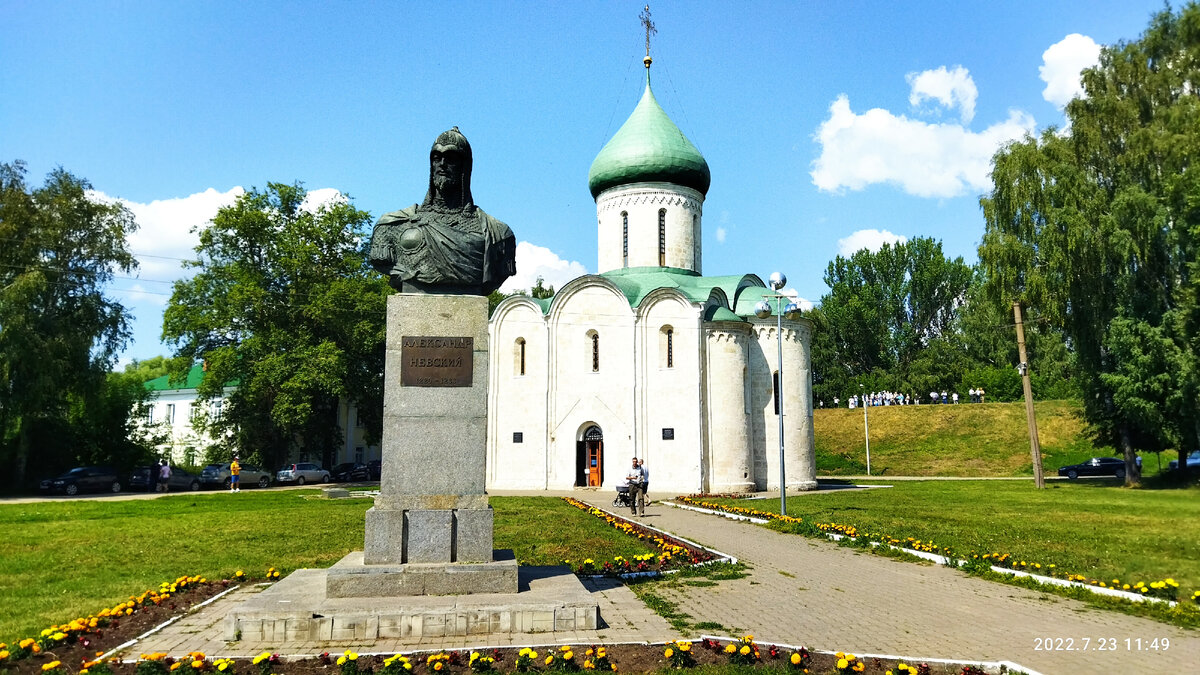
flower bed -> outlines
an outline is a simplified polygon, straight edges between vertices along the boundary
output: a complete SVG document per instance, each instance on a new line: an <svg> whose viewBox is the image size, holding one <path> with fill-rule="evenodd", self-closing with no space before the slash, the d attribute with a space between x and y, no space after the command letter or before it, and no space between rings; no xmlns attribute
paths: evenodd
<svg viewBox="0 0 1200 675"><path fill-rule="evenodd" d="M1131 584L1115 578L1107 581L1061 570L1054 564L1044 564L1020 559L1008 553L968 551L965 555L932 542L908 537L901 539L884 533L862 531L850 524L809 522L797 516L782 516L777 513L707 501L715 496L706 495L678 496L677 501L696 507L782 524L787 531L814 536L842 536L918 552L929 553L941 556L951 565L970 569L994 567L1043 576L1092 587L1117 590L1140 596L1171 602L1177 601L1179 594L1179 584L1172 578L1149 582L1138 581ZM1191 601L1200 606L1200 589L1190 595ZM736 498L721 494L718 498Z"/></svg>
<svg viewBox="0 0 1200 675"><path fill-rule="evenodd" d="M632 560L619 556L610 561L598 562L589 558L574 566L576 574L587 576L594 575L617 576L625 574L659 572L712 561L717 558L711 551L634 522L629 521L569 497L563 497L564 501L606 522L612 527L625 534L653 544L661 552L657 555L649 554L637 556Z"/></svg>
<svg viewBox="0 0 1200 675"><path fill-rule="evenodd" d="M860 656L844 652L819 652L800 647L759 643L750 635L739 638L707 638L695 641L682 640L658 645L558 645L500 649L450 650L386 654L359 654L352 650L287 658L267 651L251 659L220 658L194 652L173 656L163 653L141 654L138 658L89 663L87 668L69 667L59 660L41 656L25 660L10 669L14 674L55 675L402 675L409 673L545 673L598 671L639 673L660 670L687 670L725 665L735 667L738 672L767 667L803 673L892 673L896 675L978 675L1016 666L1009 663L959 664L940 661L911 663L893 658Z"/></svg>

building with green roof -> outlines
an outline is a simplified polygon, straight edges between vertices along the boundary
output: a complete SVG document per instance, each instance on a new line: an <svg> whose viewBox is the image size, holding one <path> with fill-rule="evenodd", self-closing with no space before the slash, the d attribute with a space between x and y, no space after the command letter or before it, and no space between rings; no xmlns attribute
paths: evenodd
<svg viewBox="0 0 1200 675"><path fill-rule="evenodd" d="M785 483L788 489L815 489L810 357L811 325L807 320L783 321L780 344L776 317L757 319L754 305L777 296L756 274L703 276L700 223L711 174L707 162L656 101L650 84L648 56L645 92L631 115L597 155L588 174L588 186L597 206L598 273L575 278L547 300L513 296L497 305L490 324L488 487L498 489L562 489L577 486L613 487L624 480L632 456L645 460L654 492L739 492L779 488L778 401L782 400Z"/></svg>

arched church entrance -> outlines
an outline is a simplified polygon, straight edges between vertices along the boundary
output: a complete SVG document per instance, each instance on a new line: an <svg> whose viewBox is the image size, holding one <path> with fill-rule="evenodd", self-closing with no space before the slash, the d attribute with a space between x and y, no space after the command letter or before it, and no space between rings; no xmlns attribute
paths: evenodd
<svg viewBox="0 0 1200 675"><path fill-rule="evenodd" d="M577 473L575 485L580 486L599 487L603 482L603 434L601 428L595 424L586 428L577 444Z"/></svg>

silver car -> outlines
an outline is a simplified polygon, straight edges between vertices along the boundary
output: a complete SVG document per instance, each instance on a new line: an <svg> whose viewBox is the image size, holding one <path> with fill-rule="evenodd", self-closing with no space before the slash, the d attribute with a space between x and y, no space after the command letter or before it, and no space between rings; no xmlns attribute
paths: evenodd
<svg viewBox="0 0 1200 675"><path fill-rule="evenodd" d="M294 464L286 465L277 472L275 480L279 483L289 483L293 482L300 486L309 483L329 482L331 473L314 463L296 463Z"/></svg>
<svg viewBox="0 0 1200 675"><path fill-rule="evenodd" d="M230 475L230 463L223 464L209 464L202 471L200 475L200 483L206 487L220 486L228 490L231 482ZM240 464L240 484L245 487L256 486L263 488L270 487L270 473L253 465Z"/></svg>

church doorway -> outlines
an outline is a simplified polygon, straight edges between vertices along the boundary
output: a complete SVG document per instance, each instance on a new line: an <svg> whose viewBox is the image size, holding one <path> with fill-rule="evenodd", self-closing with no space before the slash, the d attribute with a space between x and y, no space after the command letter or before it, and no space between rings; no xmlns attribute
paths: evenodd
<svg viewBox="0 0 1200 675"><path fill-rule="evenodd" d="M577 442L577 471L576 486L598 487L603 484L603 434L600 426L592 425L585 430L581 440Z"/></svg>

